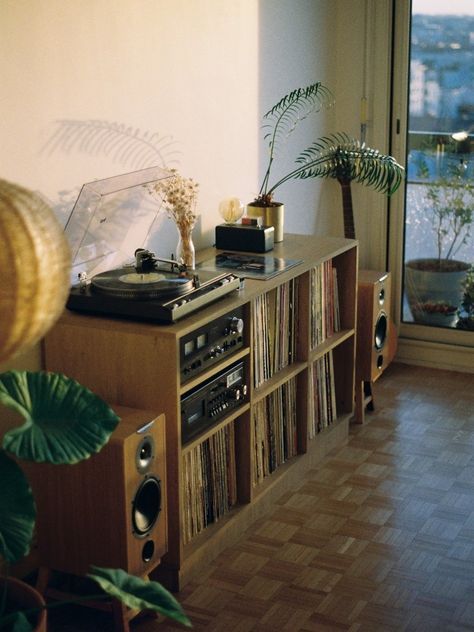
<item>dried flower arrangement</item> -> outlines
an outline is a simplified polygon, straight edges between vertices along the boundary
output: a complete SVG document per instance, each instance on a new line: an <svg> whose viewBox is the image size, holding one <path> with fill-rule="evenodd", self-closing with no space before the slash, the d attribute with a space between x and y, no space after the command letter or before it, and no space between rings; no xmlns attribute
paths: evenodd
<svg viewBox="0 0 474 632"><path fill-rule="evenodd" d="M182 226L194 226L197 218L196 206L199 188L199 184L191 178L185 178L180 175L176 169L170 169L170 178L162 179L153 185L153 189L160 195L170 218L174 220L178 228Z"/></svg>
<svg viewBox="0 0 474 632"><path fill-rule="evenodd" d="M168 215L175 223L179 232L180 238L178 249L180 255L188 267L194 268L195 254L191 234L196 222L198 215L196 210L199 185L195 180L181 176L175 168L169 171L171 177L163 179L155 183L152 188L161 198Z"/></svg>

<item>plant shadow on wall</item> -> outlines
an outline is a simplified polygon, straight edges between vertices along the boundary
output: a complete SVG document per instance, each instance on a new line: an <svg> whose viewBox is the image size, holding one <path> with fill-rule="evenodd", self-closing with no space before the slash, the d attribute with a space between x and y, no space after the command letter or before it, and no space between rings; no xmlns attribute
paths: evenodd
<svg viewBox="0 0 474 632"><path fill-rule="evenodd" d="M118 164L123 171L129 170L136 171L153 166L168 168L178 163L179 152L176 147L176 143L171 136L139 129L122 123L95 119L85 120L61 119L54 122L52 132L40 150L40 154L45 157L51 157L58 153L70 156L74 154L84 154L92 158L97 157L107 158L113 163ZM50 201L61 224L65 224L79 193L80 185L72 189L59 191L57 199Z"/></svg>
<svg viewBox="0 0 474 632"><path fill-rule="evenodd" d="M10 371L0 375L0 403L12 409L23 418L23 424L5 432L0 450L0 560L7 569L7 575L0 579L0 629L17 631L46 630L46 608L61 606L56 602L46 605L41 595L30 586L8 576L8 566L27 555L32 543L36 514L36 507L31 487L20 465L21 460L71 465L100 452L121 420L108 405L85 387L61 374L41 372ZM39 342L63 311L69 288L70 254L64 234L52 211L36 193L0 179L0 268L13 270L2 286L2 300L0 314L0 362L5 362ZM130 608L157 612L187 626L192 626L179 604L169 592L157 582L143 580L121 570L93 567L89 576L98 586L97 593L81 599L117 599ZM22 601L22 586L35 600Z"/></svg>
<svg viewBox="0 0 474 632"><path fill-rule="evenodd" d="M296 157L293 169L275 182L271 181L272 168L278 152L283 144L301 122L323 107L332 107L334 100L330 90L319 81L304 88L297 89L287 94L264 115L264 139L268 144L268 159L266 169L258 195L247 207L247 211L250 216L262 216L266 224L272 225L276 224L275 233L279 232L280 238L275 237L275 241L281 241L283 237L282 225L284 213L283 203L274 201L275 191L286 182L293 179L304 179L320 177L336 179L341 186L345 237L355 239L355 231L351 187L351 182L355 181L391 196L402 182L404 170L392 156L385 155L343 132L331 134L316 140Z"/></svg>
<svg viewBox="0 0 474 632"><path fill-rule="evenodd" d="M406 260L405 266L405 289L409 307L415 322L429 325L451 327L456 325L460 306L463 299L466 277L471 266L470 262L456 258L458 253L472 242L472 226L474 218L474 186L468 175L466 163L461 159L458 164L450 167L446 175L440 177L432 183L412 185L422 195L418 197L414 191L412 203L406 205L416 209L413 213L419 223L421 217L429 227L429 232L424 231L424 242L427 234L432 234L434 238L431 249L433 256ZM422 159L419 169L421 177L429 175L427 169Z"/></svg>
<svg viewBox="0 0 474 632"><path fill-rule="evenodd" d="M151 166L169 167L175 161L178 153L171 136L163 136L156 132L142 131L122 123L91 119L86 121L62 119L55 122L54 127L54 132L41 149L42 154L51 155L59 151L66 154L74 152L84 153L91 156L100 155L110 158L113 162L118 163L134 170L138 170Z"/></svg>

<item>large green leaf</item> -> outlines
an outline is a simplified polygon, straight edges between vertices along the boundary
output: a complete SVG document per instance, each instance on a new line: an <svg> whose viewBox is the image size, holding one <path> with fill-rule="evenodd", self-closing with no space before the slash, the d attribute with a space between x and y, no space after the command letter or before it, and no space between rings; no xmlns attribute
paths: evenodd
<svg viewBox="0 0 474 632"><path fill-rule="evenodd" d="M93 573L87 575L98 583L106 593L119 600L132 609L155 611L188 627L193 627L178 601L162 585L156 582L144 580L128 574L120 569L108 569L92 566Z"/></svg>
<svg viewBox="0 0 474 632"><path fill-rule="evenodd" d="M57 464L72 464L82 460L97 452L107 443L112 432L118 424L119 418L105 402L79 383L61 374L41 372L11 371L0 375L0 403L17 411L24 417L25 423L20 427L12 429L5 434L3 441L4 448L22 459Z"/></svg>
<svg viewBox="0 0 474 632"><path fill-rule="evenodd" d="M9 562L15 562L28 553L33 533L36 513L33 495L28 482L23 472L16 462L4 452L0 451L0 556Z"/></svg>

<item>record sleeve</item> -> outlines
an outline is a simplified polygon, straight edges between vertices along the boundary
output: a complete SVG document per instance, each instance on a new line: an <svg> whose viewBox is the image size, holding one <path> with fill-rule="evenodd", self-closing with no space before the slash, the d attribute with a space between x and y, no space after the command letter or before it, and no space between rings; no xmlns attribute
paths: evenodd
<svg viewBox="0 0 474 632"><path fill-rule="evenodd" d="M269 279L301 263L302 259L292 259L278 258L271 255L255 255L230 252L224 252L218 254L213 258L197 264L198 269L221 273L225 271L233 272L241 277L265 280Z"/></svg>

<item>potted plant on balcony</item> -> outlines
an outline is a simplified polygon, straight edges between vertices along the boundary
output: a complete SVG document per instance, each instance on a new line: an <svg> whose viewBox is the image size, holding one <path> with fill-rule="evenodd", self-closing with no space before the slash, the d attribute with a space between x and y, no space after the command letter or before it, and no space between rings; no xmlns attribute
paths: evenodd
<svg viewBox="0 0 474 632"><path fill-rule="evenodd" d="M258 196L247 207L248 216L262 216L266 224L275 225L275 241L281 241L283 237L283 227L284 207L282 202L274 201L274 194L278 187L292 179L304 179L318 177L330 177L338 180L342 190L344 222L344 233L347 238L355 238L355 234L350 182L355 181L390 195L396 191L403 179L403 168L390 156L384 155L344 133L336 133L316 140L295 159L295 168L272 184L270 177L273 164L279 147L295 129L299 123L312 113L333 104L333 97L327 87L318 82L304 88L300 88L287 94L264 115L264 139L268 141L269 156L267 166Z"/></svg>
<svg viewBox="0 0 474 632"><path fill-rule="evenodd" d="M0 403L12 409L24 419L24 424L5 431L0 449L0 561L7 570L5 577L0 577L0 628L17 632L46 629L45 601L31 586L8 576L9 565L24 557L30 549L35 522L36 508L30 485L18 461L22 459L43 462L72 464L97 452L107 443L119 419L111 408L86 388L62 375L42 372L10 371L0 375ZM0 304L0 362L4 362L35 344L48 330L63 311L69 288L70 252L63 233L52 211L40 196L20 186L0 180L0 269L10 271L2 281ZM99 598L114 598L137 610L154 610L186 625L191 625L181 607L171 594L156 582L146 582L119 569L94 568L91 577L103 589ZM26 590L27 598L22 602L21 589Z"/></svg>
<svg viewBox="0 0 474 632"><path fill-rule="evenodd" d="M437 256L412 259L405 262L405 287L409 305L415 321L427 324L439 324L439 317L433 323L432 311L425 306L445 304L444 313L450 316L449 322L444 321L447 326L454 324L454 316L463 296L463 282L471 264L456 257L460 248L470 243L472 225L474 218L474 186L466 177L466 165L461 161L457 166L450 170L448 174L427 187L423 205L427 210L435 239L434 250Z"/></svg>

